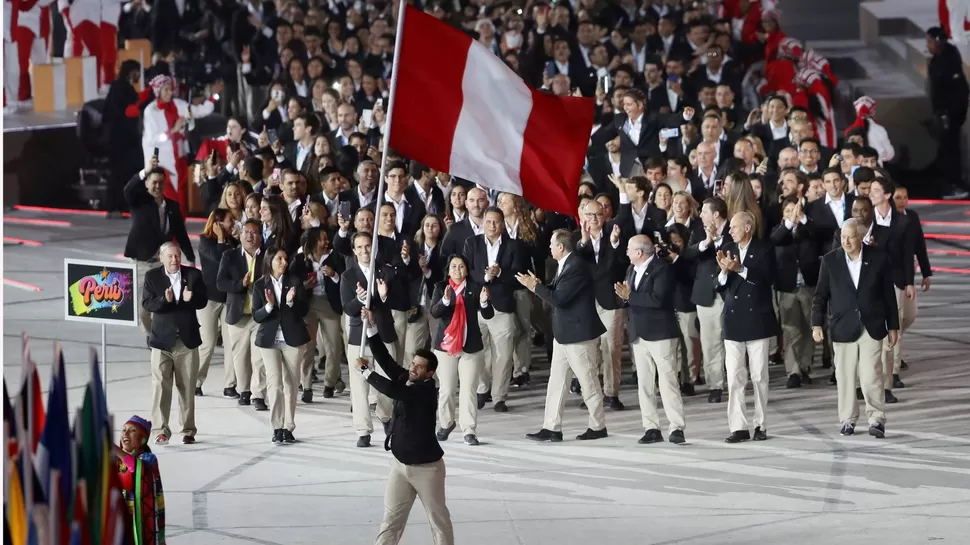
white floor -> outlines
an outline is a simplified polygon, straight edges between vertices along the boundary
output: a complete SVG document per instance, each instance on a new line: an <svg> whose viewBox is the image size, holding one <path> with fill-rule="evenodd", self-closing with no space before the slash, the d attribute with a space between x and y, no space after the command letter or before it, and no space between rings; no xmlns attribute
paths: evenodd
<svg viewBox="0 0 970 545"><path fill-rule="evenodd" d="M725 405L706 404L706 394L686 399L688 445L637 445L642 430L634 391L625 386L621 396L629 410L606 414L611 437L586 444L571 440L587 426L577 395L567 399L563 444L534 444L523 435L541 427L544 375L538 372L539 385L512 393L509 414L495 414L488 406L480 417L480 448L463 446L458 430L444 446L448 471L448 496L458 545L630 543L671 544L819 544L849 539L854 544L966 543L970 527L970 364L967 315L970 310L970 275L939 273L931 291L921 297L920 317L905 340L910 370L902 376L908 387L895 392L901 402L890 407L885 441L863 434L845 439L838 434L834 386L827 385L827 372L815 369L815 385L786 391L783 369L773 366L768 419L769 442L726 445ZM383 433L375 433L373 449L356 449L347 394L298 407L295 446L272 446L267 416L221 398L221 349L197 405L198 443L190 447L179 444L157 448L166 492L168 535L170 544L372 544L381 518L389 455L381 448ZM73 222L70 227L5 224L5 235L44 242L42 247L4 245L4 278L34 284L43 291L36 293L4 285L4 376L11 390L20 382L20 331L29 332L46 391L54 339L67 349L71 404L79 404L88 373L87 350L101 341L99 327L62 321L62 258L113 259L123 246L127 222L82 216L56 216ZM108 330L108 399L118 427L132 413L150 417L148 352L140 332L132 328ZM431 542L424 510L417 503L402 544L425 545ZM920 209L924 219L967 222L966 207ZM969 269L967 256L931 255L934 265ZM970 224L945 229L970 235ZM931 241L931 249L951 248Z"/></svg>

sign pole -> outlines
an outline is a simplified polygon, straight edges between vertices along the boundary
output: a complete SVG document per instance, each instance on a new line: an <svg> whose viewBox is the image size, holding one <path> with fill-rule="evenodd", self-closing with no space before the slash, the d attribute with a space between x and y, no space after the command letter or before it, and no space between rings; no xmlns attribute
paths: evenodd
<svg viewBox="0 0 970 545"><path fill-rule="evenodd" d="M108 380L107 371L106 342L106 326L103 322L100 327L101 327L101 359L103 387L105 394L107 393Z"/></svg>

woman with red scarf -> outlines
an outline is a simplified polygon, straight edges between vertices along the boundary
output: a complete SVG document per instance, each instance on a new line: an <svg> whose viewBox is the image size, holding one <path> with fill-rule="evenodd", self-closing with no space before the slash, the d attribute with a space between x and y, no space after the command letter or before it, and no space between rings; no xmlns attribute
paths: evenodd
<svg viewBox="0 0 970 545"><path fill-rule="evenodd" d="M438 441L445 441L456 427L454 395L458 388L458 422L461 426L465 443L473 446L479 444L476 433L478 409L476 387L484 366L484 344L478 319L491 319L494 315L494 310L489 301L487 288L475 284L468 274L470 266L462 256L454 255L448 260L448 278L437 284L432 299L431 316L437 320L437 328L433 340L434 353L438 359L437 375L439 380L438 412L439 428L437 435Z"/></svg>
<svg viewBox="0 0 970 545"><path fill-rule="evenodd" d="M151 422L134 415L123 427L121 436L120 449L116 449L117 471L123 497L129 508L133 521L134 545L165 545L165 521L164 498L157 459L148 446L148 440L150 436Z"/></svg>
<svg viewBox="0 0 970 545"><path fill-rule="evenodd" d="M157 99L144 109L142 145L144 156L149 157L158 149L158 163L166 172L168 182L164 190L165 197L178 201L183 214L187 215L188 197L188 155L189 151L188 132L194 125L194 119L207 116L213 112L215 98L210 98L198 105L190 105L185 101L174 97L174 80L166 75L159 75L151 80L150 85ZM213 85L214 91L219 83Z"/></svg>

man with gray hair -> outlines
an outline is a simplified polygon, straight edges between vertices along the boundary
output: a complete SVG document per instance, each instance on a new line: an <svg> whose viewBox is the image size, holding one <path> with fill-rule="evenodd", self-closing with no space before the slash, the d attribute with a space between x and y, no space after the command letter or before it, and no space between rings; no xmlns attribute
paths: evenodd
<svg viewBox="0 0 970 545"><path fill-rule="evenodd" d="M146 273L142 294L142 307L152 314L149 344L151 351L152 391L152 418L157 445L167 445L171 431L168 425L172 394L173 380L179 396L181 434L183 444L195 443L195 398L194 393L199 367L200 326L195 312L207 305L206 289L201 272L193 267L182 266L180 246L169 241L161 245L159 253L162 265Z"/></svg>
<svg viewBox="0 0 970 545"><path fill-rule="evenodd" d="M813 339L821 343L825 337L823 326L826 315L830 315L829 330L833 343L838 392L838 409L842 435L853 435L856 422L859 416L859 406L853 386L858 375L865 402L870 435L882 439L885 434L885 404L883 371L880 356L884 338L891 347L898 341L899 320L896 294L887 253L862 243L868 229L859 219L846 219L841 230L841 247L822 257L818 283L813 300L812 319Z"/></svg>
<svg viewBox="0 0 970 545"><path fill-rule="evenodd" d="M627 255L631 263L624 282L615 284L615 294L629 308L628 331L632 353L637 372L639 400L645 433L638 442L644 445L663 441L657 409L657 384L654 377L658 377L660 395L669 424L669 441L679 445L685 442L684 432L685 424L683 404L679 387L676 353L680 334L673 301L676 281L674 270L666 260L657 256L654 244L647 235L638 235L630 239L627 248Z"/></svg>
<svg viewBox="0 0 970 545"><path fill-rule="evenodd" d="M721 272L717 278L717 289L724 294L723 328L728 389L728 421L731 435L724 440L730 444L752 439L762 441L767 439L765 424L769 376L768 361L770 339L778 334L779 328L773 305L773 287L776 268L774 249L770 243L754 238L755 222L751 213L742 211L735 214L730 221L730 232L733 242L721 248L715 255ZM753 438L748 428L748 420L745 415L745 390L748 380L748 373L745 367L746 355L754 392L754 427Z"/></svg>

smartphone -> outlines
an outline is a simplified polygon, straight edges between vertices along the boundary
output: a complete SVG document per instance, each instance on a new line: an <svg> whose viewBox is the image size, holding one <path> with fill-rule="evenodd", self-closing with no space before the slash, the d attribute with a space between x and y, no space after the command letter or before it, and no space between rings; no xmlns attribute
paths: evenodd
<svg viewBox="0 0 970 545"><path fill-rule="evenodd" d="M724 180L722 179L717 179L714 184L713 195L718 197L722 195Z"/></svg>
<svg viewBox="0 0 970 545"><path fill-rule="evenodd" d="M271 145L277 141L278 137L277 133L275 129L271 129L267 131L268 138Z"/></svg>
<svg viewBox="0 0 970 545"><path fill-rule="evenodd" d="M383 111L383 98L378 98L375 103L374 109L382 109Z"/></svg>
<svg viewBox="0 0 970 545"><path fill-rule="evenodd" d="M361 113L361 119L365 126L369 128L372 126L373 118L373 110L368 109L364 109Z"/></svg>
<svg viewBox="0 0 970 545"><path fill-rule="evenodd" d="M277 167L276 169L275 167L272 173L272 180L279 182L281 171L281 169Z"/></svg>
<svg viewBox="0 0 970 545"><path fill-rule="evenodd" d="M350 202L341 202L339 206L339 216L345 220L345 221L349 221L351 216L350 211Z"/></svg>
<svg viewBox="0 0 970 545"><path fill-rule="evenodd" d="M765 169L768 167L769 162L769 158L767 157L766 157L761 161L760 168Z"/></svg>
<svg viewBox="0 0 970 545"><path fill-rule="evenodd" d="M155 147L153 153L153 157L157 160L159 156L159 148L157 147Z"/></svg>
<svg viewBox="0 0 970 545"><path fill-rule="evenodd" d="M608 76L603 76L601 79L601 87L605 93L609 94L610 90L610 86L611 80L610 76L606 75Z"/></svg>
<svg viewBox="0 0 970 545"><path fill-rule="evenodd" d="M661 130L659 134L660 138L667 139L667 140L679 137L680 136L680 132L679 128L666 128Z"/></svg>
<svg viewBox="0 0 970 545"><path fill-rule="evenodd" d="M671 83L676 83L680 80L679 79L677 75L672 73L673 74L669 74L667 80Z"/></svg>
<svg viewBox="0 0 970 545"><path fill-rule="evenodd" d="M312 271L309 271L307 274L307 279L308 281L312 280L316 278L316 272Z"/></svg>

